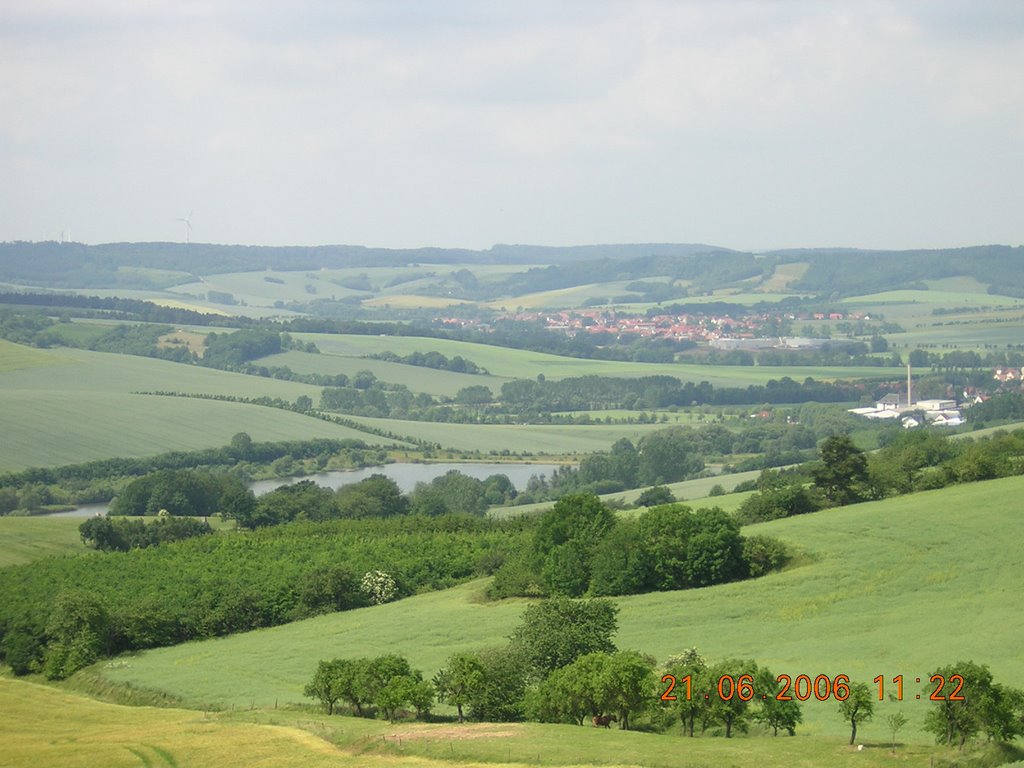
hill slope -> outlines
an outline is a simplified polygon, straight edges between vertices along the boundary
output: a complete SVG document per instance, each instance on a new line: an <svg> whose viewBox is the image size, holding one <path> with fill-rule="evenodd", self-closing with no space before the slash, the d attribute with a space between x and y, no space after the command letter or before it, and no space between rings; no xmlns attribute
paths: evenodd
<svg viewBox="0 0 1024 768"><path fill-rule="evenodd" d="M904 674L906 699L900 707L887 701L877 707L875 723L901 708L912 722L905 735L921 739L920 723L928 706L912 698L922 689L912 680L927 677L936 666L967 659L989 664L998 681L1024 686L1024 660L1018 650L1024 619L1018 608L1024 577L1018 562L1024 524L1015 501L1024 490L1024 478L1017 477L930 492L759 525L747 531L778 536L805 553L806 564L759 580L684 592L660 593L620 599L618 647L639 649L661 659L694 645L711 658L753 657L777 673L847 675L857 682ZM480 603L480 582L387 605L321 617L281 627L221 639L146 652L100 671L111 680L166 691L187 701L219 706L273 706L274 702L303 702L301 691L320 658L398 652L431 675L452 652L503 643L522 613L524 601ZM832 702L805 705L805 732L840 735L844 730Z"/></svg>

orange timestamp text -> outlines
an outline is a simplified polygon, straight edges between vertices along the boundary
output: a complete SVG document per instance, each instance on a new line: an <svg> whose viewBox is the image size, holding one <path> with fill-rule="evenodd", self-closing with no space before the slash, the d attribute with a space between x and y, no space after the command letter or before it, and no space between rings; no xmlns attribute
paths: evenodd
<svg viewBox="0 0 1024 768"><path fill-rule="evenodd" d="M746 702L754 700L807 701L813 698L819 701L830 700L845 701L851 696L851 683L848 675L840 674L832 677L822 674L812 677L806 674L793 675L779 674L775 679L776 684L770 692L757 690L758 681L750 674L720 676L717 680L705 681L711 688L695 690L693 676L687 675L677 679L673 674L666 674L660 679L664 686L660 699L669 702L682 698L687 701L698 699L710 700L713 696L725 702L735 699ZM952 687L950 693L944 693L947 685L947 678L936 673L928 679L934 687L927 699L933 701L965 701L962 692L965 680L960 674L949 675L948 682ZM896 675L891 679L896 691L890 696L899 702L903 700L904 675ZM878 701L884 700L886 679L882 674L872 680L877 685ZM919 684L922 678L918 677L914 680Z"/></svg>

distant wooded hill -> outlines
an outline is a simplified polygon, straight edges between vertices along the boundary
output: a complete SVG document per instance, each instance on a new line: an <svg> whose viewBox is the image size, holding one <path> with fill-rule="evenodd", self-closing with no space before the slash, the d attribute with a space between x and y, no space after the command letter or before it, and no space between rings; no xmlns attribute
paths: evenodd
<svg viewBox="0 0 1024 768"><path fill-rule="evenodd" d="M453 291L446 285L446 294L481 300L594 283L649 278L690 281L691 292L741 285L755 288L782 264L807 263L807 268L800 277L789 282L785 290L834 298L925 286L923 281L962 276L971 277L989 287L989 292L1024 298L1024 247L990 245L951 249L884 251L841 249L780 250L757 255L704 244L644 244L555 247L500 244L486 250L427 248L399 250L343 245L282 247L168 243L61 244L53 241L0 243L0 282L55 287L120 287L157 288L181 283L193 276L272 269L279 271L312 270L351 267L397 267L421 264L548 264L483 285L467 279Z"/></svg>

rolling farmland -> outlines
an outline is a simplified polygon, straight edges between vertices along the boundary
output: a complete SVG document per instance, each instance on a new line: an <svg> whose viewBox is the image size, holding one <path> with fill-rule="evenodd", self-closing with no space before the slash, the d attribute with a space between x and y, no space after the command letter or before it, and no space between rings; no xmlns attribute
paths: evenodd
<svg viewBox="0 0 1024 768"><path fill-rule="evenodd" d="M1020 515L1004 501L1024 492L1024 477L954 487L751 526L747 531L780 537L801 554L798 566L757 580L688 591L656 593L615 599L620 608L618 646L646 651L661 660L692 645L711 658L752 657L777 673L846 675L869 683L876 675L926 677L935 667L966 658L989 665L998 680L1019 687L1024 683L1024 663L1019 654L1019 638L1024 631L1024 618L1016 608L1024 580L1019 567ZM374 655L382 651L381 638L388 638L386 650L407 655L413 665L431 674L454 652L501 643L518 620L526 601L479 602L482 581L385 605L319 617L285 626L139 654L101 673L110 680L169 692L191 703L224 706L272 706L274 702L302 702L301 689L320 657ZM846 732L833 703L807 703L802 733L840 737ZM888 701L878 704L875 723L901 707L911 720L911 741L926 741L920 722L928 705L911 699L919 691L909 683L902 707ZM946 616L959 627L985 627L983 632L944 631ZM864 739L882 740L883 727L867 725Z"/></svg>
<svg viewBox="0 0 1024 768"><path fill-rule="evenodd" d="M214 713L178 708L123 706L101 702L67 692L23 681L0 679L0 703L6 716L0 722L0 737L5 747L5 766L59 765L66 768L198 765L231 767L261 765L290 768L346 765L359 768L465 768L539 766L648 766L652 768L678 768L680 754L685 752L690 765L729 765L738 768L810 768L827 761L828 766L870 768L892 765L893 759L883 744L860 753L833 739L806 736L792 739L684 739L679 736L530 723L464 724L387 723L377 720L327 717L319 713L272 710ZM905 745L900 748L901 758L921 764L946 753L942 748Z"/></svg>
<svg viewBox="0 0 1024 768"><path fill-rule="evenodd" d="M0 516L0 568L25 563L43 557L80 553L88 551L79 536L79 526L82 522L82 518Z"/></svg>
<svg viewBox="0 0 1024 768"><path fill-rule="evenodd" d="M74 350L34 350L4 343L0 351L0 390L0 422L4 427L4 439L0 445L0 469L18 469L34 466L52 466L117 456L139 456L225 445L237 432L246 431L256 440L266 441L320 437L361 439L372 445L388 442L372 435L291 412L247 404L135 394L141 391L170 391L255 397L263 395L293 400L303 393L318 399L319 387L241 375L147 358ZM21 353L24 348L31 353L27 358Z"/></svg>
<svg viewBox="0 0 1024 768"><path fill-rule="evenodd" d="M539 373L550 379L592 375L635 378L643 376L668 375L687 381L707 381L717 387L742 387L788 376L798 381L808 377L826 381L841 379L882 378L897 375L901 369L865 366L855 367L833 367L817 366L795 367L745 366L625 362L574 358L467 342L417 337L304 334L295 334L304 341L314 341L324 355L309 355L309 360L299 364L316 371L316 366L336 365L324 361L335 356L353 359L353 372L378 361L360 359L364 355L389 351L404 355L414 352L436 351L450 358L458 354L486 369L492 376L502 378L535 378ZM476 376L469 376L470 383L489 383ZM431 370L413 367L421 376L429 374ZM274 361L273 356L263 361Z"/></svg>

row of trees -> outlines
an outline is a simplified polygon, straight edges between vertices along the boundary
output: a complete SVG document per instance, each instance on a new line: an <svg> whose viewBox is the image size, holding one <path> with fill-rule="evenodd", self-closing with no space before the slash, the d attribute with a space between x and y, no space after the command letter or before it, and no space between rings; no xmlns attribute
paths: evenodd
<svg viewBox="0 0 1024 768"><path fill-rule="evenodd" d="M434 689L430 682L424 680L422 672L411 668L407 659L394 653L372 658L320 660L312 680L304 687L304 695L317 700L326 708L328 714L333 714L335 705L340 701L349 704L358 716L364 716L374 709L393 721L402 707L414 708L419 717L429 712L434 700Z"/></svg>
<svg viewBox="0 0 1024 768"><path fill-rule="evenodd" d="M334 491L307 480L280 487L258 498L250 491L233 487L222 496L220 511L224 517L236 520L240 528L253 529L296 521L320 522L344 518L384 518L410 514L436 517L453 514L483 516L489 506L507 503L515 497L516 491L508 477L502 474L492 475L483 480L469 477L454 469L428 483L418 483L412 493L404 495L395 481L381 474L375 474L358 482L345 485Z"/></svg>
<svg viewBox="0 0 1024 768"><path fill-rule="evenodd" d="M86 545L102 551L127 551L134 548L140 549L203 535L211 535L213 531L208 522L186 517L176 517L162 511L153 522L148 523L142 520L100 516L88 519L79 526L80 535Z"/></svg>
<svg viewBox="0 0 1024 768"><path fill-rule="evenodd" d="M389 351L369 355L370 358L410 365L461 373L476 374L488 374L487 370L460 355L454 355L451 359L438 351L431 351L424 353L416 351L403 356Z"/></svg>
<svg viewBox="0 0 1024 768"><path fill-rule="evenodd" d="M745 524L813 512L821 509L923 490L937 489L953 484L1006 477L1024 472L1020 459L1024 452L1024 430L1001 432L978 439L967 438L955 440L932 431L895 429L883 435L884 447L870 454L859 450L849 437L840 435L827 438L819 449L819 460L789 471L765 470L753 486L758 492L747 498L736 513L736 519Z"/></svg>
<svg viewBox="0 0 1024 768"><path fill-rule="evenodd" d="M114 458L50 468L32 468L21 471L0 474L0 515L19 509L34 510L50 504L83 504L109 501L135 479L155 472L200 469L218 474L229 473L242 478L279 468L287 469L286 474L302 474L308 469L320 471L328 466L359 467L383 462L386 458L384 451L369 446L361 440L348 439L344 440L317 439L302 441L256 442L245 432L235 435L228 446L185 452L176 451L147 457Z"/></svg>
<svg viewBox="0 0 1024 768"><path fill-rule="evenodd" d="M468 718L481 721L533 720L583 725L617 723L621 729L630 730L641 717L647 727L666 731L676 722L689 737L711 733L728 738L759 723L777 736L782 731L792 736L803 719L799 695L770 670L751 659L731 658L712 663L692 648L661 663L638 651L617 649L613 639L617 629L617 608L607 601L552 598L528 605L507 646L453 654L429 682L401 656L321 661L305 692L331 714L342 701L358 716L381 715L392 721L406 711L423 718L435 700L455 708L459 723ZM947 682L925 719L925 727L941 743L960 746L980 735L997 742L1010 741L1024 732L1024 692L996 683L988 667L964 660L935 670ZM858 731L874 718L877 692L866 683L839 678L827 697L835 701L837 714L850 726L850 745L856 742ZM908 721L901 711L889 716L886 724L893 738ZM963 677L963 688L955 690L957 676ZM930 683L924 690L930 697L935 687Z"/></svg>

